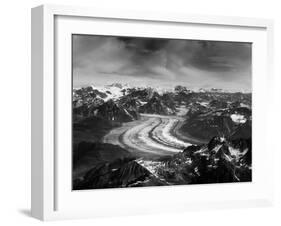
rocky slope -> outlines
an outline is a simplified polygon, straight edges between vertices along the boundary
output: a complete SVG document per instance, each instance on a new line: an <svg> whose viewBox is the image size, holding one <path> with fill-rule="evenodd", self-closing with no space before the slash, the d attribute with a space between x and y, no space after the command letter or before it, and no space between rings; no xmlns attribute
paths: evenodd
<svg viewBox="0 0 281 226"><path fill-rule="evenodd" d="M251 181L251 166L252 156L251 143L252 125L251 94L243 93L230 93L215 89L207 90L192 91L183 86L178 86L172 91L160 91L147 87L132 87L117 83L111 85L100 87L91 86L73 90L73 184L75 189L82 189L163 185ZM177 132L183 136L200 139L205 145L192 145L175 154L160 159L138 158L120 146L106 143L102 143L103 137L115 128L120 128L122 124L133 123L139 119L141 114L152 114L182 119L176 128ZM163 119L159 120L164 125L171 125ZM157 133L156 126L153 131ZM168 135L172 131L166 131Z"/></svg>
<svg viewBox="0 0 281 226"><path fill-rule="evenodd" d="M213 137L207 145L193 145L188 147L181 152L174 155L151 161L151 160L136 159L132 157L123 158L97 165L88 171L85 176L75 181L74 189L95 189L99 188L126 187L153 186L169 185L192 184L218 183L227 182L248 182L252 180L251 173L252 156L251 155L251 139L245 139L227 140L222 137Z"/></svg>

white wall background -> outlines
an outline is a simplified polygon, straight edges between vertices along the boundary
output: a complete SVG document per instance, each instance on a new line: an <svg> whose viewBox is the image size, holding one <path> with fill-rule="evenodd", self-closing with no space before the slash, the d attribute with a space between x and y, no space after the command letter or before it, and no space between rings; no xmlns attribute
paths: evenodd
<svg viewBox="0 0 281 226"><path fill-rule="evenodd" d="M47 224L60 225L146 225L230 225L280 225L281 221L280 215L281 211L281 148L280 131L281 125L280 121L281 111L281 71L279 67L281 59L281 17L279 0L262 0L258 1L244 0L227 1L223 0L165 0L82 0L78 1L70 0L43 1L27 0L10 0L1 2L0 22L1 26L0 45L0 99L0 126L1 130L0 143L1 156L0 161L1 174L0 185L0 225L37 225L42 223L29 216L30 200L30 72L30 8L45 3L50 3L85 6L111 8L122 8L140 10L166 11L197 14L223 15L270 18L275 19L275 87L274 94L276 108L270 109L271 115L269 122L269 127L272 132L272 143L271 148L275 148L275 169L272 175L267 175L275 178L275 205L271 208L239 209L231 210L219 210L170 214L125 217L101 219L52 222Z"/></svg>

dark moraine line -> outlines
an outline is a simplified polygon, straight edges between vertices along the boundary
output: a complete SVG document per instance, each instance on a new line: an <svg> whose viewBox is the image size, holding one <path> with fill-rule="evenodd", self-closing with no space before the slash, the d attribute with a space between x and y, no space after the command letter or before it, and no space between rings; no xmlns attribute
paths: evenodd
<svg viewBox="0 0 281 226"><path fill-rule="evenodd" d="M184 141L180 139L174 135L178 125L178 121L183 119L175 116L170 116L152 115L142 114L140 120L135 121L127 123L124 123L122 127L116 128L112 130L104 137L103 141L106 143L111 143L122 147L141 157L155 155L159 156L168 155L172 155L173 153L182 151L187 146L191 145L191 143Z"/></svg>
<svg viewBox="0 0 281 226"><path fill-rule="evenodd" d="M150 138L151 139L158 143L160 143L167 147L175 148L175 145L165 140L163 137L153 135L158 131L155 130L159 129L159 125L166 124L166 125L169 123L164 122L166 121L160 118L159 120L160 120L159 124L157 125L148 133ZM175 125L171 130L170 132L171 132L175 129ZM182 150L181 148L180 150Z"/></svg>
<svg viewBox="0 0 281 226"><path fill-rule="evenodd" d="M145 157L147 153L147 152L143 150L143 151L140 150L136 148L133 148L133 147L126 144L126 142L124 142L124 136L127 131L127 130L120 134L120 137L119 135L118 140L121 145L124 149L129 150L135 154L140 157ZM165 154L163 155L168 155L172 154L170 152L166 152L162 150L161 149L160 155ZM159 157L159 153L155 153L155 157ZM149 153L149 157L151 157L151 153ZM159 124L155 126L153 127L156 128ZM152 124L153 123L149 124L152 125Z"/></svg>

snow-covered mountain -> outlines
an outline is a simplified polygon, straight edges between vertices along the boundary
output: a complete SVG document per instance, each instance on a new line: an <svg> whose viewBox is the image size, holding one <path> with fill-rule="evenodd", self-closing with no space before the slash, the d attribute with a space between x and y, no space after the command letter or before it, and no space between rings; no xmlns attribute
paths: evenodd
<svg viewBox="0 0 281 226"><path fill-rule="evenodd" d="M131 86L128 84L114 83L109 85L99 86L94 85L73 90L73 103L74 115L76 119L97 115L111 118L115 120L120 119L126 119L125 121L137 119L140 113L144 113L166 115L176 115L189 118L199 114L204 115L196 118L204 124L208 121L200 119L202 118L206 119L211 117L211 120L220 120L220 118L225 117L235 124L244 123L249 119L248 109L251 109L251 95L240 93L228 93L217 89L207 90L201 90L197 92L192 91L183 86L177 86L173 89L169 89L154 88L142 86L136 87ZM100 109L107 109L111 111L110 113ZM242 110L242 114L234 109ZM230 114L229 109L232 109Z"/></svg>
<svg viewBox="0 0 281 226"><path fill-rule="evenodd" d="M128 84L124 84L124 85L120 83L114 83L110 85L100 86L96 86L92 85L93 90L98 90L98 91L103 93L106 94L106 97L104 97L98 96L101 98L105 101L107 101L111 99L114 100L116 100L125 95L128 93L128 89L131 88Z"/></svg>
<svg viewBox="0 0 281 226"><path fill-rule="evenodd" d="M73 179L74 189L86 189L112 187L126 187L180 184L193 184L226 182L251 181L251 160L252 112L251 108L252 98L250 93L231 93L215 89L209 90L192 91L181 85L171 89L164 89L139 86L135 87L126 84L114 83L106 86L92 86L73 89L73 162L74 170ZM180 152L176 154L166 151L175 149ZM150 156L153 158L148 160L146 156Z"/></svg>

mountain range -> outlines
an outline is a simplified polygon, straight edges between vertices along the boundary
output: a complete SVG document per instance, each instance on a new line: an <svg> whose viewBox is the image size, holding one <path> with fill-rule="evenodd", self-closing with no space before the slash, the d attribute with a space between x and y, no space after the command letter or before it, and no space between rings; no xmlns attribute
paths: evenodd
<svg viewBox="0 0 281 226"><path fill-rule="evenodd" d="M158 185L188 184L226 182L251 181L251 145L252 123L251 93L232 93L217 89L192 91L181 85L169 90L164 90L147 87L131 87L127 84L114 83L103 87L91 86L73 89L73 179L74 189L85 189L115 187L128 187ZM146 115L166 117L179 121L174 130L172 135L191 141L198 140L175 154L171 154L151 159L147 158L140 158L124 146L120 146L103 142L104 136L115 129L142 121ZM164 127L166 122L161 122ZM152 130L149 134L153 134Z"/></svg>

